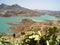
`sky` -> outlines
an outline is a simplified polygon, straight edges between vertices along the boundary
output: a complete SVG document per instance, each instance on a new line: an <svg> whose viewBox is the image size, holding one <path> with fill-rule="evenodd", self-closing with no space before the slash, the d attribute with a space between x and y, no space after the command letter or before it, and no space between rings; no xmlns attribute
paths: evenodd
<svg viewBox="0 0 60 45"><path fill-rule="evenodd" d="M33 9L45 10L53 10L60 11L60 0L0 0L0 4L3 3L10 5L15 4L17 4L21 6L27 8L31 9L35 10Z"/></svg>

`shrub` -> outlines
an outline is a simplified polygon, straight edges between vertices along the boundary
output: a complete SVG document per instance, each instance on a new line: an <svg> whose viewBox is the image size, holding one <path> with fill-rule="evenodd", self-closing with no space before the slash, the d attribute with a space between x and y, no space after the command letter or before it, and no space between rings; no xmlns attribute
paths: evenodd
<svg viewBox="0 0 60 45"><path fill-rule="evenodd" d="M42 36L41 32L39 31L35 32L35 30L33 34L33 30L30 30L30 33L32 34L28 34L24 35L24 39L22 41L21 45L59 45L60 43L59 44L59 39L57 37L56 33L57 27L52 27L48 29L46 34Z"/></svg>

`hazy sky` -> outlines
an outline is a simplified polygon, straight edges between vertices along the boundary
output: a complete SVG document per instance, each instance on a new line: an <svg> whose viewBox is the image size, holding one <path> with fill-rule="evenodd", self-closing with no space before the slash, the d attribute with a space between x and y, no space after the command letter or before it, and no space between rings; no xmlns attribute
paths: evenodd
<svg viewBox="0 0 60 45"><path fill-rule="evenodd" d="M19 4L20 6L25 7L31 9L36 9L45 10L43 9L47 10L45 9L50 10L59 10L60 12L60 0L0 0L0 4L3 3L11 5L12 4Z"/></svg>

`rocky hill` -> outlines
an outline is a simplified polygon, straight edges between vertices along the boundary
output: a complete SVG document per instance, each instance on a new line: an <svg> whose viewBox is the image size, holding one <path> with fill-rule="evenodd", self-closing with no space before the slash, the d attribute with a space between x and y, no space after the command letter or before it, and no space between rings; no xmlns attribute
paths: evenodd
<svg viewBox="0 0 60 45"><path fill-rule="evenodd" d="M31 10L20 6L16 4L12 5L1 4L0 7L0 16L8 17L15 16L36 16L41 14L36 11Z"/></svg>
<svg viewBox="0 0 60 45"><path fill-rule="evenodd" d="M17 4L11 5L1 4L0 7L0 16L7 17L20 16L39 16L47 14L50 15L57 16L55 17L60 17L60 11L56 11L46 10L33 10L22 7Z"/></svg>

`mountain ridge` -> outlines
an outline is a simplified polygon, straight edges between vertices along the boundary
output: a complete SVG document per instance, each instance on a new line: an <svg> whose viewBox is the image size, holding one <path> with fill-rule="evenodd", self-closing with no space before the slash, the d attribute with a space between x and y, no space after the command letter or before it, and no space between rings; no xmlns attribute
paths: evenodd
<svg viewBox="0 0 60 45"><path fill-rule="evenodd" d="M3 4L3 2L0 6L0 16L4 17L8 17L19 16L37 16L46 15L44 14L52 15L58 17L60 17L60 11L56 11L46 10L33 10L22 7L20 5L16 4L11 5Z"/></svg>

